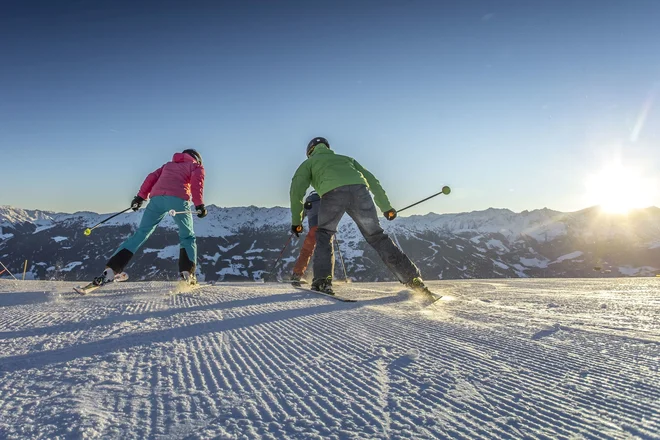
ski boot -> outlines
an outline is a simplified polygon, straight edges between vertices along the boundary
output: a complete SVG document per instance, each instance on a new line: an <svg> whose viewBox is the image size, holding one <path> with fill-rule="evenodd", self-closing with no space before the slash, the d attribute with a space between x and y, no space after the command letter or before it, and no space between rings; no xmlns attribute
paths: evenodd
<svg viewBox="0 0 660 440"><path fill-rule="evenodd" d="M92 284L99 287L109 283L114 282L115 274L113 270L109 268L106 268L103 273L99 276L93 279Z"/></svg>
<svg viewBox="0 0 660 440"><path fill-rule="evenodd" d="M426 287L421 277L414 277L411 281L405 284L409 288L415 292L420 293L424 295L428 298L432 300L437 300L436 296Z"/></svg>
<svg viewBox="0 0 660 440"><path fill-rule="evenodd" d="M195 274L187 271L184 271L180 272L180 281L185 284L189 286L193 286L197 284L197 282Z"/></svg>
<svg viewBox="0 0 660 440"><path fill-rule="evenodd" d="M334 296L335 294L332 288L332 276L328 276L327 278L315 279L312 283L311 290L316 291L330 295Z"/></svg>
<svg viewBox="0 0 660 440"><path fill-rule="evenodd" d="M291 283L292 286L297 287L301 287L301 275L300 275L293 273L290 279Z"/></svg>

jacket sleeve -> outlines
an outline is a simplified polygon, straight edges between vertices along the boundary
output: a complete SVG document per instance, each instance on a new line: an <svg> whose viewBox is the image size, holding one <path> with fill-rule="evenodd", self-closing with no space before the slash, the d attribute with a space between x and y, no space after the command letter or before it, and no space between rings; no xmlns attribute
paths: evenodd
<svg viewBox="0 0 660 440"><path fill-rule="evenodd" d="M137 195L145 200L148 199L150 193L153 187L160 177L163 167L161 167L148 175L144 181Z"/></svg>
<svg viewBox="0 0 660 440"><path fill-rule="evenodd" d="M374 195L374 199L376 204L381 211L382 212L386 212L392 209L392 207L385 191L382 187L380 183L373 174L363 167L354 159L354 165L357 170L363 175L367 182L370 190Z"/></svg>
<svg viewBox="0 0 660 440"><path fill-rule="evenodd" d="M290 189L290 197L292 220L292 225L302 225L304 206L303 200L305 193L311 182L311 168L309 160L305 160L299 167L293 176Z"/></svg>
<svg viewBox="0 0 660 440"><path fill-rule="evenodd" d="M203 166L196 163L191 176L191 190L193 205L198 206L204 203L204 190L205 170Z"/></svg>

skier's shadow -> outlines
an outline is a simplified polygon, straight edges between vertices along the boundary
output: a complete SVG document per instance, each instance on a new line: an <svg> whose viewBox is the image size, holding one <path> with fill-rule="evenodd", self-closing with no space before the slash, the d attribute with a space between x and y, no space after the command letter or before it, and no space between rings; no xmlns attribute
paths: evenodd
<svg viewBox="0 0 660 440"><path fill-rule="evenodd" d="M332 312L341 309L357 309L368 306L392 304L402 300L396 296L389 296L352 303L339 303L329 298L327 304L293 309L278 310L255 315L231 317L212 322L206 322L168 329L140 332L132 332L123 336L110 339L97 340L58 349L0 358L0 372L12 372L30 368L40 368L47 365L66 362L81 358L100 355L137 346L169 341L203 335L211 333L235 330L270 323ZM90 330L91 328L126 321L140 321L152 318L165 318L176 314L197 311L224 310L244 306L299 300L307 296L311 299L319 299L315 294L290 293L271 296L229 301L190 307L178 308L132 315L117 315L95 320L34 329L0 333L0 339L34 336L66 331L70 332Z"/></svg>
<svg viewBox="0 0 660 440"><path fill-rule="evenodd" d="M181 313L185 313L215 310L225 310L236 308L291 301L299 298L295 298L290 294L265 297L259 297L197 305L193 306L175 306L164 310L152 311L135 314L112 314L103 318L98 319L64 323L53 326L35 328L13 331L0 332L0 339L10 339L20 337L29 337L47 335L54 333L80 331L87 331L95 327L101 326L105 326L128 321L144 321L148 319L159 319L171 317ZM77 301L88 299L84 297Z"/></svg>
<svg viewBox="0 0 660 440"><path fill-rule="evenodd" d="M0 293L0 308L3 307L31 305L42 303L50 301L51 294L45 292L36 291L32 292L14 292Z"/></svg>

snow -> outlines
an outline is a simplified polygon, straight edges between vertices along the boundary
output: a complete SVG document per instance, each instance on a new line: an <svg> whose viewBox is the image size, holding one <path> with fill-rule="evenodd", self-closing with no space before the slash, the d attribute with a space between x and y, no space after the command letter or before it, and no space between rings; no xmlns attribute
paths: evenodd
<svg viewBox="0 0 660 440"><path fill-rule="evenodd" d="M220 275L222 281L226 275L229 275L242 276L244 272L244 270L243 272L244 266L240 264L231 264L229 267L223 268L215 273L219 275Z"/></svg>
<svg viewBox="0 0 660 440"><path fill-rule="evenodd" d="M190 438L335 438L495 439L528 438L656 438L660 429L660 300L660 280L652 277L600 280L548 280L436 281L428 284L447 298L427 307L396 283L359 283L337 286L338 292L360 300L356 303L340 303L281 284L219 283L173 297L174 283L160 282L111 284L84 298L70 292L75 283L0 280L0 438Z"/></svg>
<svg viewBox="0 0 660 440"><path fill-rule="evenodd" d="M526 267L520 264L515 264L511 266L518 271L523 271L528 270L528 267Z"/></svg>
<svg viewBox="0 0 660 440"><path fill-rule="evenodd" d="M218 260L221 256L221 254L217 252L212 256L206 254L201 256L204 259L209 260L214 262L214 264L217 263Z"/></svg>
<svg viewBox="0 0 660 440"><path fill-rule="evenodd" d="M43 231L54 228L57 225L55 224L50 224L49 222L49 224L38 226L33 233L34 234L36 234Z"/></svg>
<svg viewBox="0 0 660 440"><path fill-rule="evenodd" d="M180 254L180 245L171 245L165 247L162 249L145 248L143 252L150 253L157 252L157 257L161 259L178 259Z"/></svg>
<svg viewBox="0 0 660 440"><path fill-rule="evenodd" d="M68 240L68 237L61 236L58 236L50 238L57 243L59 243L63 241Z"/></svg>
<svg viewBox="0 0 660 440"><path fill-rule="evenodd" d="M226 253L232 249L236 247L241 243L239 242L237 242L225 247L218 245L219 250L223 253Z"/></svg>
<svg viewBox="0 0 660 440"><path fill-rule="evenodd" d="M364 254L364 250L360 249L356 249L356 243L349 247L345 245L350 244L351 243L346 243L342 242L339 248L342 256L345 261L348 261L357 258L361 258Z"/></svg>
<svg viewBox="0 0 660 440"><path fill-rule="evenodd" d="M255 248L256 242L254 240L250 247L245 253L247 254L254 253L259 253L263 252L263 249L261 248Z"/></svg>
<svg viewBox="0 0 660 440"><path fill-rule="evenodd" d="M54 227L58 224L66 224L74 222L82 222L88 226L92 226L104 219L108 217L108 214L100 214L89 212L79 212L71 214L36 210L28 210L6 206L0 206L0 226L5 225L12 225L24 223L31 223L35 225L36 229L34 234ZM131 212L122 214L100 226L101 227L112 225L114 226L119 225L130 224L137 225L142 215Z"/></svg>
<svg viewBox="0 0 660 440"><path fill-rule="evenodd" d="M505 252L510 252L510 249L503 244L500 240L494 239L489 239L486 244L489 249L494 249L492 248L498 249Z"/></svg>
<svg viewBox="0 0 660 440"><path fill-rule="evenodd" d="M268 227L281 227L286 230L290 223L290 209L280 207L270 208L259 208L254 206L242 207L223 208L214 206L209 206L209 215L203 219L199 219L195 217L195 232L197 237L217 236L222 237L229 237L237 234L240 229L247 227L258 229Z"/></svg>
<svg viewBox="0 0 660 440"><path fill-rule="evenodd" d="M36 223L49 224L57 214L51 212L35 210L27 210L4 205L0 205L0 226L5 225L25 223Z"/></svg>
<svg viewBox="0 0 660 440"><path fill-rule="evenodd" d="M65 267L64 266L61 270L61 271L66 272L68 272L79 266L83 265L83 263L79 261L69 262Z"/></svg>
<svg viewBox="0 0 660 440"><path fill-rule="evenodd" d="M259 282L263 282L263 276L265 272L266 271L260 270L253 272L253 280Z"/></svg>
<svg viewBox="0 0 660 440"><path fill-rule="evenodd" d="M596 240L623 239L649 249L660 248L660 240L647 232L657 229L657 219L660 214L656 207L637 211L627 216L606 215L592 208L570 213L542 209L517 213L506 209L491 209L455 214L431 214L397 218L395 222L384 222L383 227L396 240L413 235L420 239L422 235L430 232L442 237L461 237L482 253L487 253L486 247L501 253L531 241L547 243L559 238L592 242ZM203 220L193 216L197 237L223 237L229 242L245 228L257 231L275 228L287 231L290 224L290 209L281 207L259 208L254 206L226 208L208 205L209 213ZM102 214L83 212L68 214L0 206L0 228L30 223L36 228L35 233L57 226L73 226L82 230L107 218L110 213ZM143 211L123 213L100 226L129 226L132 230L140 223ZM340 236L353 244L358 238L359 231L346 215L340 224ZM166 216L160 226L167 229L177 228L171 216ZM264 250L255 248L245 251L258 253ZM223 254L234 244L219 249ZM448 243L438 243L439 248ZM434 244L428 246L435 251Z"/></svg>
<svg viewBox="0 0 660 440"><path fill-rule="evenodd" d="M568 230L566 223L571 220L570 215L546 209L522 212L517 214L507 209L498 209L490 208L483 211L477 211L466 213L437 215L433 213L421 216L408 216L406 228L415 231L429 230L440 231L450 231L455 234L468 232L482 234L500 234L510 241L514 241L521 237L528 237L541 242L550 241L560 236L566 235ZM471 238L472 243L479 243L483 236L479 235Z"/></svg>
<svg viewBox="0 0 660 440"><path fill-rule="evenodd" d="M6 240L10 239L14 237L14 234L10 233L6 233L4 234L0 234L0 240Z"/></svg>
<svg viewBox="0 0 660 440"><path fill-rule="evenodd" d="M559 257L554 261L550 264L562 262L562 261L574 259L579 257L583 255L583 252L579 251L575 251L568 254Z"/></svg>
<svg viewBox="0 0 660 440"><path fill-rule="evenodd" d="M521 257L520 260L521 264L525 266L530 267L547 268L548 266L548 262L547 260L543 260L536 258L525 258Z"/></svg>
<svg viewBox="0 0 660 440"><path fill-rule="evenodd" d="M624 266L626 267L620 267L618 268L619 272L623 275L629 276L633 276L636 275L639 271L639 269L628 266Z"/></svg>
<svg viewBox="0 0 660 440"><path fill-rule="evenodd" d="M660 269L654 267L648 266L639 267L625 266L621 266L623 267L618 267L618 271L623 275L628 276L652 276L656 274Z"/></svg>
<svg viewBox="0 0 660 440"><path fill-rule="evenodd" d="M509 266L501 262L494 260L492 260L494 265L502 269L509 269Z"/></svg>

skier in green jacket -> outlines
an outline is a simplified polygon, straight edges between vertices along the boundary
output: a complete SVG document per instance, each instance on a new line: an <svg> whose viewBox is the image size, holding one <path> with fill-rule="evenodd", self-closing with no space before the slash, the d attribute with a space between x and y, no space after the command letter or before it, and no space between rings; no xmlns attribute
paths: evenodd
<svg viewBox="0 0 660 440"><path fill-rule="evenodd" d="M369 190L374 194L375 203L388 221L394 220L397 215L379 181L353 158L336 154L330 148L329 142L324 137L318 137L311 140L307 147L307 157L294 174L290 189L292 220L291 232L297 235L303 231L303 199L310 184L321 197L321 202L316 239L316 250L313 261L314 278L311 289L333 295L332 276L334 272L334 247L332 243L339 222L344 213L348 213L355 222L368 243L375 249L385 264L396 276L400 282L420 292L429 293L424 284L418 268L389 237L380 226L376 209Z"/></svg>

